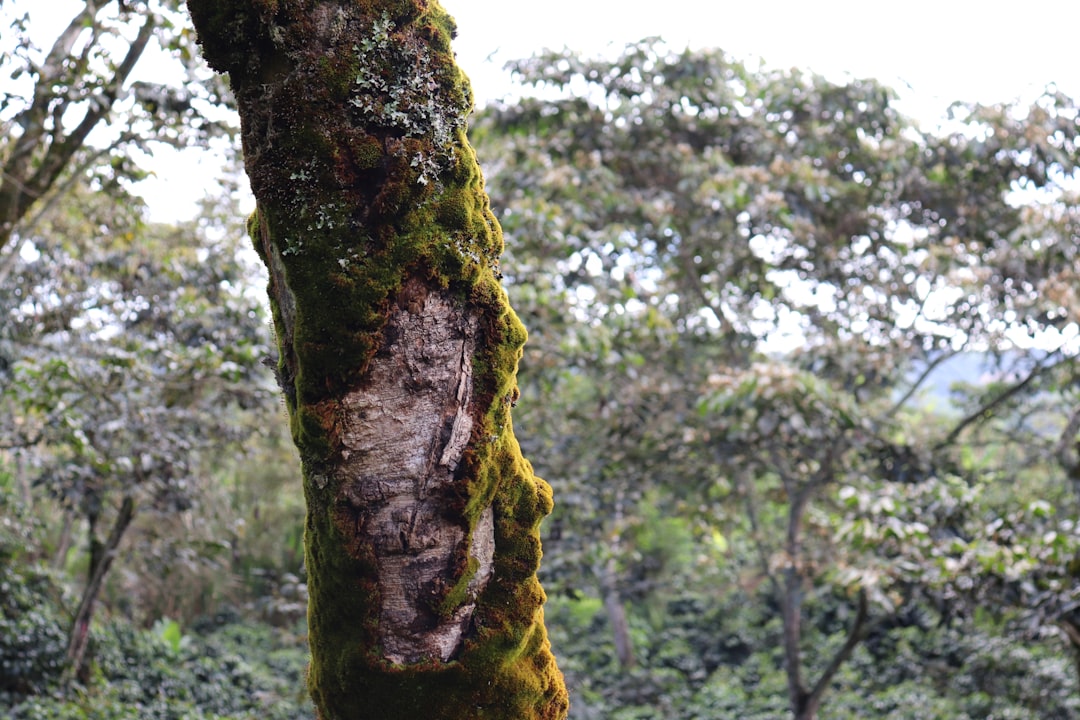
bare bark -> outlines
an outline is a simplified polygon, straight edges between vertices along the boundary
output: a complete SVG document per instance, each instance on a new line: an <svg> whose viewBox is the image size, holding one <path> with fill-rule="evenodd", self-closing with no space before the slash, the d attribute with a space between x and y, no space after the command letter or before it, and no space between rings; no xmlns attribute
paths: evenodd
<svg viewBox="0 0 1080 720"><path fill-rule="evenodd" d="M346 394L341 403L343 462L336 468L342 480L342 492L356 514L356 530L375 550L381 587L379 634L387 660L397 663L414 663L428 657L448 661L458 652L475 609L475 599L491 577L494 549L494 528L491 508L485 509L470 538L466 528L443 510L455 493L455 474L474 427L469 411L472 400L472 359L475 349L478 317L464 314L446 293L429 293L414 280L401 296L410 298L391 311L386 332L389 342L370 364L370 384ZM476 570L466 589L467 600L444 618L433 612L430 601L443 595L446 586L455 582L455 559L464 555L476 560Z"/></svg>

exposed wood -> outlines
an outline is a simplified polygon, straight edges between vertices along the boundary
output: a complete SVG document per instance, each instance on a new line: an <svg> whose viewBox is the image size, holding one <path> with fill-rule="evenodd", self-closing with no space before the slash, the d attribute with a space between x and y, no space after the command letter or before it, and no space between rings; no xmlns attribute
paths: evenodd
<svg viewBox="0 0 1080 720"><path fill-rule="evenodd" d="M455 473L472 433L472 362L478 318L463 311L448 293L429 293L419 282L411 281L389 316L384 349L371 361L368 384L344 397L340 404L342 461L336 470L342 482L342 492L355 507L357 541L375 548L382 591L379 631L386 659L396 663L416 662L431 656L447 661L457 653L476 603L464 602L449 617L439 618L432 608L446 588L457 582L462 560L471 558L478 564L466 594L474 600L491 575L494 547L493 515L488 507L470 537L466 518L447 509L461 506Z"/></svg>

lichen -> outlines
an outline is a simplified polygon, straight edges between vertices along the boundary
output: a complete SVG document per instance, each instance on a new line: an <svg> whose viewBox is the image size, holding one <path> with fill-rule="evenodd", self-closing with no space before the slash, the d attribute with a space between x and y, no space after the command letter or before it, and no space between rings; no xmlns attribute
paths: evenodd
<svg viewBox="0 0 1080 720"><path fill-rule="evenodd" d="M543 592L535 576L540 559L539 522L551 509L551 491L522 456L510 420L517 365L526 335L497 280L503 237L490 208L477 162L464 133L472 92L454 62L450 44L454 23L434 0L188 0L204 53L214 69L228 73L241 115L246 167L259 207L248 228L270 275L270 294L293 436L302 457L307 506L306 550L309 587L310 688L321 718L499 718L556 720L566 715L567 695L543 630ZM376 359L394 348L392 316L423 311L422 296L431 292L457 308L456 315L475 319L469 358L468 435L440 509L461 538L426 590L432 618L452 618L474 604L467 630L451 657L392 662L381 617L380 563L386 564L366 522L372 515L363 489L370 480L351 471L348 440L357 406L345 400L364 396L373 382ZM481 572L479 534L490 533L495 548L490 567Z"/></svg>

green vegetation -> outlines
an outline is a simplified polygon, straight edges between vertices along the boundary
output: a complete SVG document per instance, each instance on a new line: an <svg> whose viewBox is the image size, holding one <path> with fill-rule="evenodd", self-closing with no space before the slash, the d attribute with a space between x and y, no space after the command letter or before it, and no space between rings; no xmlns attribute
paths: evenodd
<svg viewBox="0 0 1080 720"><path fill-rule="evenodd" d="M966 690L938 701L931 691L941 677L960 678L980 652L970 646L943 668L933 658L953 628L988 645L1012 643L1056 664L1062 697L1074 692L1075 578L1078 430L1076 300L1077 269L1075 173L1080 132L1076 102L1052 89L1032 106L956 107L952 132L926 132L892 108L892 92L869 79L838 85L805 72L753 69L717 51L674 51L649 39L608 60L549 53L514 64L524 97L481 112L472 132L508 244L503 266L513 303L529 326L517 422L526 452L555 487L556 506L545 535L544 585L556 595L598 600L611 637L608 678L595 709L577 703L571 717L694 717L697 686L656 660L694 654L666 643L672 601L708 597L706 607L745 604L756 611L700 631L715 645L755 627L736 662L702 667L697 675L731 689L731 673L751 672L739 710L728 704L718 716L837 717L841 707L863 708L895 682L925 689L932 717L981 716ZM890 643L915 614L926 642L914 645L921 671L888 681L864 660L868 647ZM589 697L598 672L566 658L572 696ZM1038 703L985 676L978 680L979 693L1006 687L1021 717ZM656 685L642 702L632 692Z"/></svg>
<svg viewBox="0 0 1080 720"><path fill-rule="evenodd" d="M317 465L334 454L328 398L357 379L375 355L387 298L414 282L485 313L480 333L496 341L470 358L479 410L461 472L472 483L453 508L471 533L493 504L496 569L454 661L381 666L340 701L371 714L391 697L414 703L413 717L440 717L437 702L491 704L452 715L496 718L501 700L536 706L554 694L545 625L567 683L571 720L1080 718L1080 488L1080 400L1076 173L1080 128L1076 102L1052 90L1029 106L958 106L950 131L926 132L892 108L892 92L869 79L836 84L808 73L749 67L719 51L679 52L645 40L613 60L554 53L516 63L522 99L480 110L465 141L468 84L441 69L452 25L441 11L357 1L370 44L343 43L311 62L329 94L306 116L290 116L298 135L254 186L288 203L268 212L264 195L244 234L230 185L206 199L200 220L173 226L148 223L126 180L138 176L134 135L110 149L86 146L17 217L0 261L0 713L18 720L309 718L308 595L316 599L312 634L353 660L378 665L371 582L315 577L311 557L355 521L334 494L343 481ZM480 560L460 552L450 581L430 592L425 611L443 621L472 599ZM184 110L166 123L175 138L231 134ZM269 272L285 272L294 291L263 308L264 271L249 251L251 238ZM383 74L403 60L434 73L436 96ZM262 83L285 71L231 44L222 52ZM1 112L0 161L9 169L25 125ZM352 546L315 559L355 570L374 560ZM152 93L144 87L136 104L112 107L141 132ZM163 24L180 56L194 63L189 33ZM350 102L351 121L321 132L335 102ZM62 104L76 79L36 77ZM320 326L324 307L350 312L348 328ZM204 67L190 90L207 103L216 83ZM3 47L3 73L22 65L25 51ZM107 20L142 27L141 4ZM285 25L281 2L248 3ZM345 665L313 668L321 677L356 678ZM273 27L262 40L273 48L293 41ZM291 339L283 330L296 318L316 321ZM497 680L478 693L473 684L495 665ZM363 199L371 214L359 219L348 209ZM255 15L220 28L255 27ZM340 226L367 228L343 241ZM224 14L239 3L206 4Z"/></svg>
<svg viewBox="0 0 1080 720"><path fill-rule="evenodd" d="M278 368L302 465L307 510L305 563L310 589L308 620L312 657L308 681L319 715L327 720L472 717L556 720L565 717L567 698L543 625L543 593L535 576L540 558L539 523L551 510L551 489L531 472L511 431L509 403L526 334L495 277L503 242L464 130L472 96L449 47L454 25L437 2L373 2L338 5L187 0L202 51L211 67L228 75L241 120L247 171L258 206L251 238L267 268L279 357ZM402 397L413 399L380 424L370 420ZM441 338L448 333L457 349L436 367ZM424 445L408 452L387 451L387 445L409 446L417 436ZM442 387L447 367L463 377ZM413 476L417 455L432 458Z"/></svg>

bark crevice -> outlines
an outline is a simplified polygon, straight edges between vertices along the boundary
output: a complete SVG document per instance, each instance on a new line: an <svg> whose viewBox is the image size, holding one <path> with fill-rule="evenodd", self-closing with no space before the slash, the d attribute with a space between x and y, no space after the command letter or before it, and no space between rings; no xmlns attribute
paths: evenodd
<svg viewBox="0 0 1080 720"><path fill-rule="evenodd" d="M343 498L353 510L354 523L344 531L355 534L353 546L370 549L376 559L380 602L379 631L385 660L396 663L414 663L429 659L450 660L458 653L475 608L475 598L491 576L494 552L494 523L490 508L483 513L471 531L465 513L467 493L455 472L472 436L472 364L479 318L447 291L429 292L418 280L408 281L388 319L383 348L372 359L364 386L346 394L339 403L341 461L336 470ZM451 591L462 582L468 582L459 606L439 611Z"/></svg>

